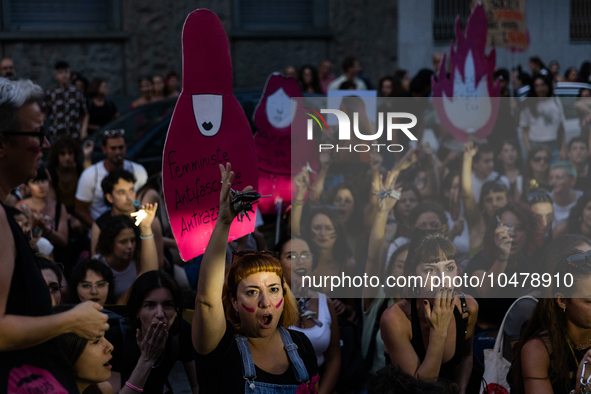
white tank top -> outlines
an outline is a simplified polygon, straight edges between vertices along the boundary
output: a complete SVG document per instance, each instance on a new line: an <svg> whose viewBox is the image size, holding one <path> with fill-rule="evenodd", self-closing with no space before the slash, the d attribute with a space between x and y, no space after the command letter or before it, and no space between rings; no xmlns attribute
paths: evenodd
<svg viewBox="0 0 591 394"><path fill-rule="evenodd" d="M322 327L315 326L311 328L302 328L293 326L289 327L290 329L304 333L308 337L314 348L316 354L318 365L319 366L323 365L324 361L324 352L327 350L330 343L331 335L331 324L332 322L330 312L327 305L326 295L322 293L318 293L318 313L316 317L319 321L323 323Z"/></svg>

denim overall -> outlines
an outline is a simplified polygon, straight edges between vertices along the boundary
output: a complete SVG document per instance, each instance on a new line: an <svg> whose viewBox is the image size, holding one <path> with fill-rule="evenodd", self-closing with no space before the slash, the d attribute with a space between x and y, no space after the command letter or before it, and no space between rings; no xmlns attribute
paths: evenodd
<svg viewBox="0 0 591 394"><path fill-rule="evenodd" d="M295 393L299 385L280 385L261 382L256 382L256 373L249 346L246 337L239 335L235 335L235 337L242 360L243 377L245 380L245 394L280 394ZM283 342L289 358L294 369L295 376L298 381L302 383L307 383L309 379L308 373L304 364L297 351L297 346L293 341L288 331L282 327L278 327Z"/></svg>

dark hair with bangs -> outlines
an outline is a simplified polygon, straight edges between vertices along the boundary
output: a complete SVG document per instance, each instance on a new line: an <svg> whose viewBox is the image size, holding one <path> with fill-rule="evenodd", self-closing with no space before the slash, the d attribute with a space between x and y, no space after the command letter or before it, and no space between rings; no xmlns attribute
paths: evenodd
<svg viewBox="0 0 591 394"><path fill-rule="evenodd" d="M70 292L70 299L72 304L78 304L80 301L77 288L79 283L83 281L89 270L103 277L109 284L108 295L107 294L106 304L114 304L116 300L114 293L115 286L113 273L109 267L98 260L94 259L85 259L74 266L70 274L69 281L68 281Z"/></svg>
<svg viewBox="0 0 591 394"><path fill-rule="evenodd" d="M237 292L238 286L241 280L253 274L264 272L269 272L274 273L280 278L284 299L284 309L277 325L287 328L293 325L297 320L297 315L298 311L295 299L284 277L281 263L278 259L269 255L253 253L238 257L232 262L225 282L223 287L222 298L226 319L230 321L237 333L241 333L240 324L240 319L233 307L232 300L237 298Z"/></svg>
<svg viewBox="0 0 591 394"><path fill-rule="evenodd" d="M416 275L416 269L419 264L424 263L430 263L442 261L442 257L448 260L455 260L457 251L455 246L446 234L440 231L416 229L413 234L409 246L409 250L405 265L405 276Z"/></svg>

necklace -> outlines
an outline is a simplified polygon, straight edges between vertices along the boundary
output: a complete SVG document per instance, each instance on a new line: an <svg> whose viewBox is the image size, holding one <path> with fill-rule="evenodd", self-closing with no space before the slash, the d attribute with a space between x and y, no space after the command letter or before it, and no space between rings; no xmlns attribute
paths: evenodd
<svg viewBox="0 0 591 394"><path fill-rule="evenodd" d="M584 342L579 344L574 344L572 340L568 337L566 338L568 343L571 348L571 352L573 349L579 351L585 350L590 347L589 346L591 343L591 338Z"/></svg>
<svg viewBox="0 0 591 394"><path fill-rule="evenodd" d="M578 350L583 350L588 348L591 343L591 338L588 339L588 340L582 343L575 345L575 349Z"/></svg>

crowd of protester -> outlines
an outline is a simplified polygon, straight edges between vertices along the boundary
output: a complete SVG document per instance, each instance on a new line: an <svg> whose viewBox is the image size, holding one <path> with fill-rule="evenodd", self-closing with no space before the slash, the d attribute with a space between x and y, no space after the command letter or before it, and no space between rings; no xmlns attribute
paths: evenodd
<svg viewBox="0 0 591 394"><path fill-rule="evenodd" d="M237 215L231 200L230 185L235 177L230 162L220 166L220 212L205 254L183 268L174 262L175 243L163 202L161 174L149 175L142 165L126 160L125 130L101 131L103 160L91 163L92 146L86 139L120 114L103 79L87 80L59 61L54 68L57 87L46 89L16 77L16 68L10 59L0 61L0 264L0 387L8 392L161 393L171 389L170 373L180 360L192 392L215 393L259 392L340 393L481 393L486 353L502 337L502 356L511 367L505 377L513 393L591 393L591 310L591 251L590 90L582 88L574 105L579 117L580 135L567 139L563 103L552 94L556 82L590 82L591 64L568 68L562 77L558 62L543 63L539 57L530 58L530 71L497 69L496 74L511 117L497 124L486 140L459 144L435 122L436 149L423 141L399 154L374 151L345 158L342 154L320 153L318 171L305 167L293 177L293 200L280 225L281 240L272 246L259 230L228 244L231 224ZM327 59L318 65L286 66L284 76L298 79L303 93L319 97L334 89L356 90L377 89L378 97L430 97L432 78L442 58L434 55L433 70L423 69L412 78L402 69L380 79L376 86L362 71L359 59L352 56L342 60L342 74L336 78ZM363 287L355 298L334 296L328 285L307 287L302 278L307 275L322 277L364 274L381 278L465 276L490 279L477 288L443 287ZM132 103L133 108L180 94L180 75L172 73L139 78L140 97ZM529 285L512 291L492 284L519 274L546 273L561 279L544 286ZM513 99L519 88L530 85L527 98ZM565 287L561 278L572 277L571 286Z"/></svg>

